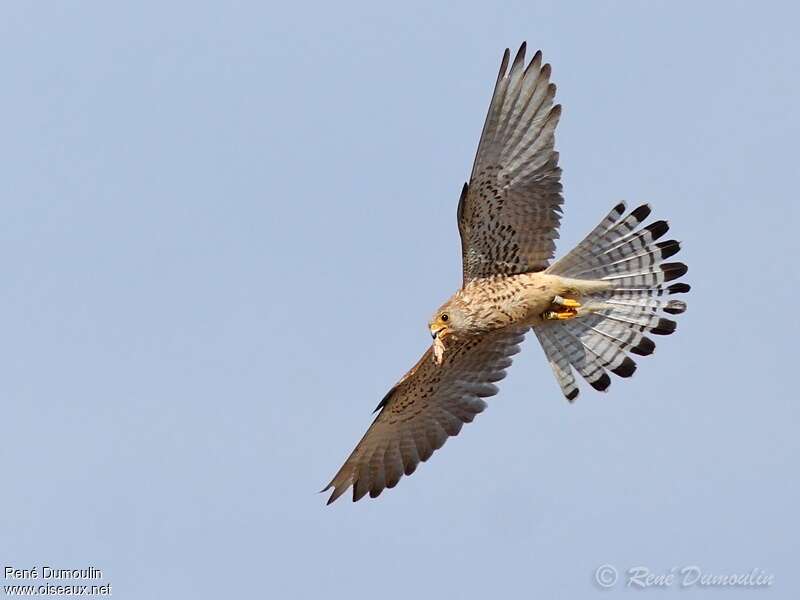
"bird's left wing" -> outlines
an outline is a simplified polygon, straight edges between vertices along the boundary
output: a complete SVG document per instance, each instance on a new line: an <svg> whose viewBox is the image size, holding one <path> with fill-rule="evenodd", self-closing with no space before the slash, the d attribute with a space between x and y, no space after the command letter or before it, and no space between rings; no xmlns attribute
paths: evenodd
<svg viewBox="0 0 800 600"><path fill-rule="evenodd" d="M526 328L491 333L480 338L450 343L441 366L434 365L429 348L420 360L389 392L379 406L381 411L344 464L324 491L333 488L328 504L334 501L353 485L353 500L357 501L366 494L376 498L385 488L393 488L403 475L411 475L421 461L425 461L444 444L447 438L458 434L463 424L469 422L487 406L482 398L496 395L497 387L493 384L505 377L505 370L512 364L511 356L519 352L519 344L523 341Z"/></svg>
<svg viewBox="0 0 800 600"><path fill-rule="evenodd" d="M458 224L461 237L464 285L473 279L498 275L508 275L544 270L553 256L561 215L562 199L558 153L554 151L554 132L561 113L560 105L553 106L556 86L550 82L550 66L542 63L541 53L537 52L531 62L525 67L525 45L523 42L509 70L509 50L505 52L482 133L469 183L464 185L458 207Z"/></svg>

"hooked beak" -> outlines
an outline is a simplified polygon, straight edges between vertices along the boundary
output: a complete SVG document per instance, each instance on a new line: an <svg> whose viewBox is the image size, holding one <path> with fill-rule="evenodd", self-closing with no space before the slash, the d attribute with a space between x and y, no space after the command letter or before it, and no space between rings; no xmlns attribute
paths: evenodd
<svg viewBox="0 0 800 600"><path fill-rule="evenodd" d="M433 329L430 330L431 336L434 340L443 332L445 328L443 327L435 330Z"/></svg>

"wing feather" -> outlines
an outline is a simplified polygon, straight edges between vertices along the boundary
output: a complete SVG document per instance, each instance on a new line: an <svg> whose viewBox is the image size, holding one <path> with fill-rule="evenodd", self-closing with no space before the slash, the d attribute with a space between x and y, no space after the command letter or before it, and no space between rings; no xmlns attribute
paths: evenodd
<svg viewBox="0 0 800 600"><path fill-rule="evenodd" d="M556 88L549 80L551 71L549 64L542 65L541 53L537 52L528 67L524 68L526 46L523 42L509 70L509 50L505 52L479 144L469 183L463 188L457 213L462 245L463 273L464 284L477 278L544 270L553 256L561 215L562 198L558 154L554 149L554 132L560 117L560 105L553 106Z"/></svg>
<svg viewBox="0 0 800 600"><path fill-rule="evenodd" d="M394 487L402 476L412 474L419 463L425 461L452 436L458 435L464 424L472 421L487 406L483 398L496 394L498 389L492 382L501 379L524 338L526 328L494 332L478 339L450 343L442 365L434 365L431 348L427 350L420 360L400 381L382 403L381 410L359 443L324 491L333 488L328 504L333 502L352 486L354 502L368 494L375 498L386 488Z"/></svg>

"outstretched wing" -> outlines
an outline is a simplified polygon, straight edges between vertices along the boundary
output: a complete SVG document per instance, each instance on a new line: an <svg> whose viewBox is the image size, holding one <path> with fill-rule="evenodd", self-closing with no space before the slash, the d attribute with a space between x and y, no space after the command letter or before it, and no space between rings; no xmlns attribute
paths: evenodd
<svg viewBox="0 0 800 600"><path fill-rule="evenodd" d="M554 150L554 132L561 113L560 105L553 106L556 86L549 82L550 66L541 64L541 53L537 52L530 64L524 68L526 43L522 43L508 73L509 49L505 51L495 88L482 133L469 183L464 186L458 208L458 222L462 245L463 273L464 285L473 279L497 275L507 275L544 270L553 256L561 215L562 199L558 155Z"/></svg>
<svg viewBox="0 0 800 600"><path fill-rule="evenodd" d="M430 348L420 360L389 392L379 406L381 411L344 464L324 491L334 488L327 504L331 503L353 485L353 500L357 501L367 493L376 498L385 488L393 488L403 475L411 475L421 461L425 461L444 444L448 437L457 435L463 424L469 422L487 406L482 398L495 395L498 391L494 383L505 377L505 370L512 364L511 356L518 353L527 328L497 332L476 339L450 343L440 366L433 364Z"/></svg>

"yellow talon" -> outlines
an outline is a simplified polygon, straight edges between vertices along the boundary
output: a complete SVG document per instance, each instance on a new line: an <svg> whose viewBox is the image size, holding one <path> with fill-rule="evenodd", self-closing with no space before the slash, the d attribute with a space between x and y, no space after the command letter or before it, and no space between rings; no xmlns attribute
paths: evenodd
<svg viewBox="0 0 800 600"><path fill-rule="evenodd" d="M547 311L542 314L543 319L548 320L565 320L573 318L577 316L577 312L570 309L565 311Z"/></svg>
<svg viewBox="0 0 800 600"><path fill-rule="evenodd" d="M553 297L552 306L557 309L543 312L541 317L545 320L567 320L577 317L579 308L581 308L581 304L577 300L565 298L558 296Z"/></svg>
<svg viewBox="0 0 800 600"><path fill-rule="evenodd" d="M557 304L564 307L576 309L580 308L581 304L577 300L566 298L559 296L555 296L553 300L553 304Z"/></svg>

